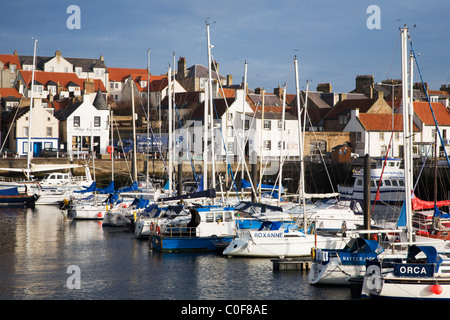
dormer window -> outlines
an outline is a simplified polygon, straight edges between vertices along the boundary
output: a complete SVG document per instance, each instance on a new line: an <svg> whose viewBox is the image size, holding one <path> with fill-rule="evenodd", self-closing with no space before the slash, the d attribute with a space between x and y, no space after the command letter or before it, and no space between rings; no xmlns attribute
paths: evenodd
<svg viewBox="0 0 450 320"><path fill-rule="evenodd" d="M79 75L80 77L81 71L82 73L82 68L81 67L77 67L76 66L75 71L78 77Z"/></svg>
<svg viewBox="0 0 450 320"><path fill-rule="evenodd" d="M16 65L15 64L11 64L10 63L9 68L11 72L11 73L15 73L16 69Z"/></svg>

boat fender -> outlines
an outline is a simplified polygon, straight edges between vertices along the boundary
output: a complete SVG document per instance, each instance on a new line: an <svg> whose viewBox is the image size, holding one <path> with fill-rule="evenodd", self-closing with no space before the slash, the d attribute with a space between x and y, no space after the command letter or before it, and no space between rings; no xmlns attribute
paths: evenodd
<svg viewBox="0 0 450 320"><path fill-rule="evenodd" d="M152 222L150 226L150 230L153 231L154 229L154 223Z"/></svg>
<svg viewBox="0 0 450 320"><path fill-rule="evenodd" d="M156 231L157 235L160 235L160 227L158 226L156 226Z"/></svg>
<svg viewBox="0 0 450 320"><path fill-rule="evenodd" d="M315 261L316 253L316 249L317 248L313 247L311 249L311 257L313 261Z"/></svg>

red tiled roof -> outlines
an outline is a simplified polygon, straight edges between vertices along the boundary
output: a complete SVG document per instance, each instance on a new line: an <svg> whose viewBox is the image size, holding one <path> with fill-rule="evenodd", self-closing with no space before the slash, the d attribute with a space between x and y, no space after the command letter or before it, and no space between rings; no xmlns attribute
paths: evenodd
<svg viewBox="0 0 450 320"><path fill-rule="evenodd" d="M392 114L376 114L360 113L358 118L361 125L368 131L392 132ZM403 119L402 114L394 114L394 131L398 132L403 131ZM414 131L419 131L418 127L414 124Z"/></svg>
<svg viewBox="0 0 450 320"><path fill-rule="evenodd" d="M9 69L9 64L12 63L16 65L17 69L18 70L22 70L22 69L18 56L13 54L13 55L0 54L0 61L2 61Z"/></svg>
<svg viewBox="0 0 450 320"><path fill-rule="evenodd" d="M122 82L131 75L139 76L145 75L147 78L147 69L143 69L123 68L112 68L108 67L109 79L109 81ZM136 78L133 76L134 80Z"/></svg>
<svg viewBox="0 0 450 320"><path fill-rule="evenodd" d="M414 108L414 111L417 115L423 122L426 125L435 125L435 123L428 102L419 102L415 101L413 104ZM433 112L436 118L439 126L440 125L450 126L450 112L442 103L438 102L430 102L433 109Z"/></svg>
<svg viewBox="0 0 450 320"><path fill-rule="evenodd" d="M52 81L65 87L71 82L76 84L81 87L83 87L83 83L84 81L79 78L75 73L65 73L53 72L35 71L35 80L45 86L46 86L49 81ZM26 71L22 70L20 72L26 83L28 87L30 87L32 78L32 71Z"/></svg>
<svg viewBox="0 0 450 320"><path fill-rule="evenodd" d="M0 88L0 96L3 97L12 97L21 98L22 96L18 91L17 89L13 88Z"/></svg>

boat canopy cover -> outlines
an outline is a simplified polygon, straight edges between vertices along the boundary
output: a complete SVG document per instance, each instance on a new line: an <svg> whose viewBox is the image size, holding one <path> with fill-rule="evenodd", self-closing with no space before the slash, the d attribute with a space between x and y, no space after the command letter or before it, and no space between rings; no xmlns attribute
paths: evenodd
<svg viewBox="0 0 450 320"><path fill-rule="evenodd" d="M0 189L0 196L12 196L19 195L19 193L17 187L13 187L15 188Z"/></svg>
<svg viewBox="0 0 450 320"><path fill-rule="evenodd" d="M433 246L422 246L412 245L408 248L408 252L407 261L411 263L414 263L418 262L418 259L422 259L424 258L416 257L422 252L424 253L426 257L426 261L422 261L425 263L432 263L437 264L437 268L442 262L442 258L438 255L436 248Z"/></svg>
<svg viewBox="0 0 450 320"><path fill-rule="evenodd" d="M83 193L92 192L96 191L96 183L94 180L91 185L88 187L84 187L83 185L84 190L76 191L73 192L77 193Z"/></svg>
<svg viewBox="0 0 450 320"><path fill-rule="evenodd" d="M107 186L109 187L103 188L96 188L95 191L99 192L101 194L114 193L114 181L110 181L112 182Z"/></svg>
<svg viewBox="0 0 450 320"><path fill-rule="evenodd" d="M137 181L134 181L131 186L124 187L117 190L118 193L127 192L129 192L134 191L138 189L138 185Z"/></svg>
<svg viewBox="0 0 450 320"><path fill-rule="evenodd" d="M434 208L435 204L434 201L428 201L422 200L416 197L415 196L412 200L412 209L414 210L418 210L429 209ZM442 200L436 202L436 206L439 207L446 206L450 206L450 200Z"/></svg>
<svg viewBox="0 0 450 320"><path fill-rule="evenodd" d="M349 242L343 250L351 252L377 253L378 254L382 252L384 250L379 244L376 240L369 240L359 237L358 238L354 238L349 241Z"/></svg>
<svg viewBox="0 0 450 320"><path fill-rule="evenodd" d="M264 221L261 225L258 231L267 230L278 230L281 228L282 224L282 222L278 221Z"/></svg>

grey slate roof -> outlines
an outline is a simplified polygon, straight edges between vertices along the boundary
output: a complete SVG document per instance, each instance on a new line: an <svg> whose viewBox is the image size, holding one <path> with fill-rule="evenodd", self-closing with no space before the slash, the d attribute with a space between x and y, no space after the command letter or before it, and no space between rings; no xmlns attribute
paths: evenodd
<svg viewBox="0 0 450 320"><path fill-rule="evenodd" d="M94 107L95 107L99 110L108 110L108 106L106 102L100 89L97 92L96 96L93 102Z"/></svg>

